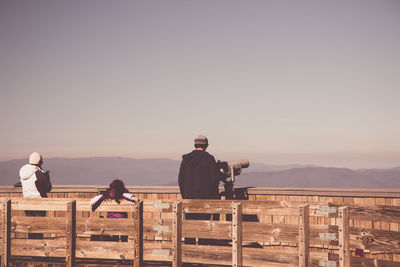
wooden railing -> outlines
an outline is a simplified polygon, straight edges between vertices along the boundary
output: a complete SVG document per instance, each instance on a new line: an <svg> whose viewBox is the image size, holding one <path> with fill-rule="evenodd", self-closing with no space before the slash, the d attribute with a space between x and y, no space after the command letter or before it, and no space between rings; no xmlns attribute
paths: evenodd
<svg viewBox="0 0 400 267"><path fill-rule="evenodd" d="M2 267L16 259L27 257L36 257L61 261L72 267L75 262L91 261L98 264L112 260L122 264L130 264L136 266L144 266L142 262L168 262L174 266L181 266L183 262L197 264L243 266L324 266L328 267L371 266L387 267L400 266L400 261L390 261L373 258L374 254L387 253L400 254L400 229L396 228L400 222L400 207L380 205L362 206L353 204L289 202L285 201L215 200L146 200L139 204L123 202L119 205L114 202L105 202L94 213L90 210L89 199L31 199L14 198L2 200L2 219L1 223L2 235ZM120 219L103 218L107 211L128 212L128 218ZM24 210L46 210L46 217L25 217ZM127 242L115 242L105 241L107 236L127 236ZM43 233L43 239L28 239L28 235L34 233ZM192 213L204 215L193 219ZM374 224L380 224L380 230L375 229ZM358 222L371 222L370 225Z"/></svg>
<svg viewBox="0 0 400 267"><path fill-rule="evenodd" d="M2 200L2 248L1 267L7 267L16 258L20 259L38 257L64 262L69 266L75 266L75 262L95 260L117 260L121 262L132 263L139 267L142 260L141 224L141 203L123 202L119 205L114 202L102 203L97 212L92 212L88 200L52 199L30 199L14 198ZM107 211L126 212L129 218L106 218L105 214ZM37 214L39 210L46 213L44 217L33 217L24 215L26 210ZM113 240L126 242L109 242Z"/></svg>
<svg viewBox="0 0 400 267"><path fill-rule="evenodd" d="M400 266L400 262L381 260L364 257L363 253L400 253L400 231L396 230L379 230L356 226L359 220L372 221L376 223L397 225L400 221L400 207L386 206L358 206L354 205L344 206L334 203L309 204L300 202L270 201L238 201L194 200L172 201L164 200L162 201L144 201L144 260L170 261L175 266L180 266L181 262L222 265L243 266L378 266ZM220 214L220 219L198 220L185 219L183 215L191 213ZM195 238L194 244L185 244L179 241ZM324 219L327 224L322 225L312 223Z"/></svg>

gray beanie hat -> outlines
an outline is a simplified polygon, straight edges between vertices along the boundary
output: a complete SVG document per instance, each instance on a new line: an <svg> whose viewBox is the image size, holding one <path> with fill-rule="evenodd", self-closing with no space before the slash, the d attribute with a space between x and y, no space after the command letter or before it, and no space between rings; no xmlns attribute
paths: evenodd
<svg viewBox="0 0 400 267"><path fill-rule="evenodd" d="M194 144L197 145L197 144L202 145L208 145L208 141L207 137L203 136L204 135L201 135L197 136L194 140Z"/></svg>

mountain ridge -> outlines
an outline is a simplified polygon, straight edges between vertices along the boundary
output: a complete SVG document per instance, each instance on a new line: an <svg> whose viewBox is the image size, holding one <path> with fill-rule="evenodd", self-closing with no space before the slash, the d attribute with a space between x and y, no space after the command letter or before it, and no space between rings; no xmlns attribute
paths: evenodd
<svg viewBox="0 0 400 267"><path fill-rule="evenodd" d="M100 184L107 185L114 179L121 179L128 185L158 186L167 185L177 185L177 180L179 169L180 161L165 158L135 159L116 156L114 157L98 157L72 158L58 157L45 159L43 168L50 171L51 180L54 185L87 185ZM275 165L251 162L249 168L243 170L241 175L237 177L235 186L264 187L300 187L343 188L400 188L400 167L388 169L362 169L356 170L345 168L326 167L305 165ZM13 185L19 181L19 169L27 162L25 158L0 162L0 185Z"/></svg>

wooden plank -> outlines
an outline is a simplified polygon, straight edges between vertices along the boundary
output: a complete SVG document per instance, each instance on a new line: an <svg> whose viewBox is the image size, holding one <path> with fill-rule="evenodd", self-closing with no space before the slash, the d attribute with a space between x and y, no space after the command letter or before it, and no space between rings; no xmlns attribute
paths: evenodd
<svg viewBox="0 0 400 267"><path fill-rule="evenodd" d="M241 203L232 203L232 266L235 267L240 267L243 265L242 256L242 207Z"/></svg>
<svg viewBox="0 0 400 267"><path fill-rule="evenodd" d="M273 250L254 248L243 248L243 265L246 266L284 267L293 266L298 266L298 253L293 251ZM232 265L232 248L225 246L182 245L183 261L186 263L196 263L208 265L214 264L219 266L222 265Z"/></svg>
<svg viewBox="0 0 400 267"><path fill-rule="evenodd" d="M173 232L172 241L173 245L172 258L173 259L172 266L175 267L181 267L182 265L182 251L181 247L182 233L182 202L178 201L180 202L176 202L173 206Z"/></svg>
<svg viewBox="0 0 400 267"><path fill-rule="evenodd" d="M184 220L182 227L182 233L184 237L204 238L223 239L232 239L231 231L232 229L232 223L228 221L216 221L194 220Z"/></svg>
<svg viewBox="0 0 400 267"><path fill-rule="evenodd" d="M258 187L256 188L248 188L248 194L252 196L256 195L260 196L265 195L269 195L273 196L278 195L318 196L341 196L352 197L356 196L367 197L400 197L400 190L395 188L385 189L374 189L352 188L290 188L268 187ZM67 193L71 195L78 194L83 196L87 195L87 198L90 198L97 194L99 186L106 189L107 185L54 185L50 194L50 198L55 193L59 192L63 193ZM127 186L127 188L132 194L159 193L161 194L166 193L179 195L179 186ZM16 194L21 196L21 188L15 188L12 186L0 186L0 193L7 194Z"/></svg>
<svg viewBox="0 0 400 267"><path fill-rule="evenodd" d="M390 261L384 260L380 260L369 258L351 257L351 266L354 267L398 267L400 266L400 262Z"/></svg>
<svg viewBox="0 0 400 267"><path fill-rule="evenodd" d="M66 220L65 217L35 217L17 216L13 216L11 222L11 233L43 233L45 232L51 234L65 234L65 224Z"/></svg>
<svg viewBox="0 0 400 267"><path fill-rule="evenodd" d="M299 230L298 225L286 224L265 223L253 222L242 222L242 242L273 242L277 243L286 242L297 243ZM232 239L231 222L227 221L184 220L182 226L182 234L186 237L220 239ZM314 245L338 245L338 240L325 240L320 238L320 234L327 233L336 233L337 235L338 230L337 226L319 225L310 225L309 236L310 234L310 243ZM163 240L168 240L168 236L171 234L170 225L172 229L172 222L163 221L159 226L155 221L147 222L147 219L144 228L144 234L150 236L157 235L156 230L152 227L160 227L158 229L164 229L163 234L165 235L158 235L163 237ZM164 226L165 228L160 228Z"/></svg>
<svg viewBox="0 0 400 267"><path fill-rule="evenodd" d="M11 254L11 241L10 243L11 237L11 200L6 198L2 204L2 217L1 221L2 225L1 227L2 235L2 240L1 248L2 246L1 263L1 267L8 267Z"/></svg>
<svg viewBox="0 0 400 267"><path fill-rule="evenodd" d="M65 258L66 254L66 247L65 241L61 240L48 240L44 239L40 240L30 239L12 239L11 242L12 252L11 256L18 256L41 257L60 257Z"/></svg>
<svg viewBox="0 0 400 267"><path fill-rule="evenodd" d="M308 266L309 258L309 245L310 241L309 234L309 206L308 204L304 206L299 208L299 219L300 217L299 224L299 267L306 267Z"/></svg>
<svg viewBox="0 0 400 267"><path fill-rule="evenodd" d="M134 233L135 222L128 218L78 218L76 225L76 231L78 236L103 235L128 235L132 236Z"/></svg>
<svg viewBox="0 0 400 267"><path fill-rule="evenodd" d="M344 207L340 207L339 210L339 266L342 267L350 267L350 255L351 257L350 248L350 241L349 224L348 207L346 206Z"/></svg>
<svg viewBox="0 0 400 267"><path fill-rule="evenodd" d="M134 210L135 209L134 205L135 204L129 201L125 200L119 204L114 201L104 201L96 210L96 211L103 212L130 212ZM85 211L92 212L92 208L88 201L78 201L77 204L77 211Z"/></svg>
<svg viewBox="0 0 400 267"><path fill-rule="evenodd" d="M356 228L353 227L349 228L350 234L350 248L359 248L376 251L383 251L387 252L400 253L400 232L393 231L379 230L370 229L362 228Z"/></svg>
<svg viewBox="0 0 400 267"><path fill-rule="evenodd" d="M67 204L67 216L66 235L66 267L74 267L75 265L76 240L76 201L73 201Z"/></svg>
<svg viewBox="0 0 400 267"><path fill-rule="evenodd" d="M349 208L349 218L352 219L370 221L376 221L376 220L389 222L396 223L400 223L400 207L392 205L368 205L368 203L372 203L371 199L366 205L362 204L360 199L356 199L358 204L346 204ZM340 207L342 205L335 203L331 203L332 206Z"/></svg>
<svg viewBox="0 0 400 267"><path fill-rule="evenodd" d="M283 216L288 215L292 215L297 216L298 208L302 203L291 203L284 201L257 201L239 200L235 200L235 202L242 203L242 210L243 214L266 214L281 215ZM231 201L219 200L200 200L184 199L183 202L183 211L186 213L231 213Z"/></svg>
<svg viewBox="0 0 400 267"><path fill-rule="evenodd" d="M85 241L77 240L76 245L76 259L89 258L107 259L130 260L134 260L134 250L132 250L133 245L134 247L134 242L117 242L95 241Z"/></svg>

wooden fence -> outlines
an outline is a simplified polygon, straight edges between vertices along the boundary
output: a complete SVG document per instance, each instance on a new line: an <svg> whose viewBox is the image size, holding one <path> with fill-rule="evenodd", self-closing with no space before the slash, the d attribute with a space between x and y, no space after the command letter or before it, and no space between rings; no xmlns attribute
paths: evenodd
<svg viewBox="0 0 400 267"><path fill-rule="evenodd" d="M165 262L175 266L181 266L183 262L197 264L213 265L286 267L291 266L318 266L333 267L364 266L385 267L400 266L400 261L381 260L373 257L382 253L400 254L400 230L394 227L400 224L400 207L380 205L346 205L335 203L312 203L279 201L181 200L145 200L139 205L123 202L119 206L113 202L103 203L96 212L92 212L87 199L30 199L14 198L2 200L2 267L16 259L31 257L39 259L51 259L64 262L69 266L73 266L75 262L92 262L99 264L112 260L119 263L140 266L149 262ZM128 212L128 218L115 220L104 218L107 211ZM25 217L24 210L47 210L46 217ZM103 240L100 236L127 236L127 242L111 242ZM43 233L43 239L28 239L28 234ZM373 224L378 224L387 230L376 230ZM355 223L359 221L371 222L370 225Z"/></svg>
<svg viewBox="0 0 400 267"><path fill-rule="evenodd" d="M391 253L400 254L400 232L396 230L377 230L372 227L358 227L354 222L359 220L372 221L379 224L396 225L400 222L400 207L386 206L362 206L352 205L344 206L334 203L309 204L302 202L270 201L244 201L194 200L172 201L165 200L161 201L144 201L144 260L171 261L173 266L180 266L181 262L196 263L210 265L254 266L361 266L400 266L400 262L371 258L371 254ZM184 215L193 213L218 214L218 221L213 217L201 220L185 219ZM194 240L191 245L179 241ZM323 219L327 224L313 224Z"/></svg>
<svg viewBox="0 0 400 267"><path fill-rule="evenodd" d="M87 262L103 260L103 261L112 260L124 263L130 263L140 267L142 259L142 248L141 235L142 216L141 203L121 202L120 206L113 202L103 202L96 212L92 212L88 200L54 199L30 199L14 198L12 199L2 199L2 242L1 267L11 266L12 260L27 260L31 261L47 259L56 262L65 262L66 266L75 266L75 262ZM122 218L117 220L113 218L106 218L105 213L109 211L120 212L126 212L128 218ZM109 242L111 241L123 241L121 242Z"/></svg>

